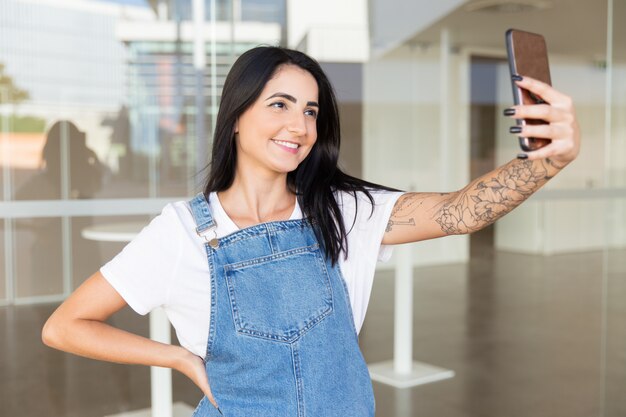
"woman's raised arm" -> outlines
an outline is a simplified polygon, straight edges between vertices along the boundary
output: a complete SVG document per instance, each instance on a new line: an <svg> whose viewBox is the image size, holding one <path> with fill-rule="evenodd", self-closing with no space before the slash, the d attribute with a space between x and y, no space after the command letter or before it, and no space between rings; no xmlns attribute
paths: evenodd
<svg viewBox="0 0 626 417"><path fill-rule="evenodd" d="M514 106L513 118L541 119L550 123L543 125L526 125L518 134L524 137L548 138L552 141L548 146L524 155L528 159L516 159L478 178L462 189L451 193L407 193L398 199L391 214L382 244L395 244L419 241L448 235L470 233L484 228L511 211L536 191L568 164L575 159L579 152L580 144L580 136L572 100L548 85L525 76L523 80L517 82L521 87L529 90L544 100L547 104Z"/></svg>

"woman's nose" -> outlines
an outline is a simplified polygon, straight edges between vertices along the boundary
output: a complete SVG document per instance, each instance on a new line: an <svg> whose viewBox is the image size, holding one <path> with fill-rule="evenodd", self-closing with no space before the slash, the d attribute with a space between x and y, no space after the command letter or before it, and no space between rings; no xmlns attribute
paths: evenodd
<svg viewBox="0 0 626 417"><path fill-rule="evenodd" d="M296 115L291 117L288 123L287 129L289 132L300 136L305 134L307 130L306 127L305 115Z"/></svg>

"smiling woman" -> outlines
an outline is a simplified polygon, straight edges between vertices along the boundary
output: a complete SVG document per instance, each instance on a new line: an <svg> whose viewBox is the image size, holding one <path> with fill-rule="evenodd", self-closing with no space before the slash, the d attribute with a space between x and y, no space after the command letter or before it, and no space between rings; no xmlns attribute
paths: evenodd
<svg viewBox="0 0 626 417"><path fill-rule="evenodd" d="M248 175L268 179L267 190L278 190L274 182L279 181L285 186L284 175L294 170L308 155L317 140L316 122L318 108L318 89L316 80L310 73L296 66L286 65L278 68L275 74L266 84L258 99L240 116L235 125L235 132L238 160L241 171L236 179L243 182ZM226 207L229 195L224 193L220 196ZM296 156L292 158L287 158L288 154ZM239 203L231 205L239 207ZM259 217L258 222L263 221Z"/></svg>
<svg viewBox="0 0 626 417"><path fill-rule="evenodd" d="M369 374L357 340L367 307L377 260L389 259L392 244L472 231L482 228L513 209L575 157L578 151L578 133L571 101L548 86L526 78L519 83L551 103L532 115L524 105L515 108L515 117L549 118L552 129L537 133L553 140L553 144L524 160L514 160L453 193L406 193L349 176L338 167L340 139L339 119L333 89L318 63L301 52L275 47L258 47L244 53L235 63L225 82L216 126L209 175L204 191L191 200L171 204L119 254L89 279L51 316L42 333L48 345L97 359L175 368L191 379L205 394L193 417L216 416L246 417L277 416L375 416L374 397ZM105 323L106 318L128 304L142 315L162 305L178 334L182 346L165 345L121 331Z"/></svg>

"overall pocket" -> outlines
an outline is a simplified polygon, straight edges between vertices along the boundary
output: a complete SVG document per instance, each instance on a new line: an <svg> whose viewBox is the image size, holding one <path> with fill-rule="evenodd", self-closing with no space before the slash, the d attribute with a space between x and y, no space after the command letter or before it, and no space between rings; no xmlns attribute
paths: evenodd
<svg viewBox="0 0 626 417"><path fill-rule="evenodd" d="M324 260L317 244L223 266L224 267L233 317L237 332L244 335L288 343L295 340L330 314L333 309L333 299L330 281Z"/></svg>

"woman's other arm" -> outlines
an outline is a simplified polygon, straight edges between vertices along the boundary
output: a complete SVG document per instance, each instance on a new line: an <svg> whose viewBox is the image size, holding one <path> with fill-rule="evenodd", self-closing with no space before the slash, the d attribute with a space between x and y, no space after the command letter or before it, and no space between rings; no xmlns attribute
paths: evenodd
<svg viewBox="0 0 626 417"><path fill-rule="evenodd" d="M42 333L42 341L50 347L93 359L126 364L137 364L173 368L186 375L203 391L213 405L217 407L209 386L203 360L182 347L157 342L114 327L104 322L113 314L126 306L126 302L98 271L82 284L51 316L45 324Z"/></svg>
<svg viewBox="0 0 626 417"><path fill-rule="evenodd" d="M478 178L462 189L451 193L407 193L398 199L391 214L382 244L395 244L419 241L448 235L470 233L484 228L511 211L529 197L568 164L578 156L580 144L580 136L572 101L569 97L558 92L548 85L533 79L526 77L517 84L543 98L548 104L539 105L515 106L514 118L529 118L546 120L550 124L542 125L526 125L519 135L526 137L536 137L552 139L552 143L545 147L527 154L529 158L524 160L516 159Z"/></svg>

